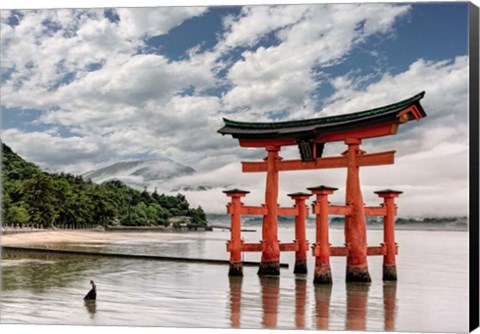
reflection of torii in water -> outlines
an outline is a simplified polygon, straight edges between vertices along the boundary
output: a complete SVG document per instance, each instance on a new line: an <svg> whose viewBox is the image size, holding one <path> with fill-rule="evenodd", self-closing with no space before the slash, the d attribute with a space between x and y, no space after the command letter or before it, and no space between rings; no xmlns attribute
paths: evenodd
<svg viewBox="0 0 480 334"><path fill-rule="evenodd" d="M287 171L332 168L347 168L345 206L333 206L328 203L327 197L338 189L324 186L309 188L317 197L313 212L317 217L317 228L316 243L313 247L313 254L316 258L315 283L331 283L329 256L347 256L347 282L370 282L370 277L367 264L367 255L384 255L384 280L396 280L395 256L397 249L393 232L393 223L396 210L393 198L398 196L401 192L388 190L377 192L384 200L383 206L368 207L364 205L359 176L359 167L393 164L395 151L368 154L360 148L361 140L396 134L400 125L413 120L420 120L426 115L419 101L425 96L423 92L408 99L382 107L355 113L296 121L255 123L241 122L224 119L225 125L218 132L224 135L228 134L239 141L241 147L264 148L267 152L267 157L262 162L242 162L242 172L266 172L265 205L257 207L246 206L239 200L249 192L236 189L224 191L231 199L228 209L232 221L231 236L227 249L231 254L229 275L242 276L241 252L250 251L259 251L263 253L258 275L279 275L280 251L296 251L297 265L304 261L308 242L300 235L296 234L294 243L278 243L278 216L296 216L296 224L305 224L297 217L306 213L304 203L299 202L292 196L296 203L293 208L279 207L278 202L278 180L280 171ZM242 242L240 232L240 215L263 215L262 242L258 244ZM365 216L383 216L385 229L384 242L381 246L367 248ZM328 214L345 215L345 247L330 247L328 240ZM341 156L322 157L324 144L337 141L344 142L348 148ZM297 145L302 159L296 160L283 160L279 155L282 146Z"/></svg>
<svg viewBox="0 0 480 334"><path fill-rule="evenodd" d="M346 283L346 295L338 294L334 296L332 301L332 285L314 285L314 298L315 302L314 317L315 323L311 326L321 330L335 329L358 330L366 330L367 318L367 309L369 305L368 295L371 284ZM278 277L261 277L260 281L261 287L261 299L249 299L247 309L252 309L251 300L258 300L263 311L262 324L263 328L277 328L280 287ZM385 282L383 286L383 293L384 331L395 331L396 297L396 282ZM230 310L231 328L241 328L242 277L230 276ZM309 299L307 297L308 287L304 279L295 279L294 297L295 301L295 321L294 325L296 329L305 329L305 319L306 305ZM330 328L330 304L346 304L345 328ZM251 326L251 318L244 321Z"/></svg>

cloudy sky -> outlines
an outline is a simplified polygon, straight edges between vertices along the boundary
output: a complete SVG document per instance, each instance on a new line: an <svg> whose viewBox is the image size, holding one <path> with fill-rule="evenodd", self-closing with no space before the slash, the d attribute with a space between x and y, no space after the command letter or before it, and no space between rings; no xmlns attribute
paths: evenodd
<svg viewBox="0 0 480 334"><path fill-rule="evenodd" d="M221 192L224 186L242 187L252 191L244 202L256 206L263 201L265 176L261 174L241 174L240 161L264 158L264 150L239 148L236 140L216 132L222 125L222 118L249 121L290 120L353 112L389 104L426 90L422 103L428 116L420 122L403 125L397 135L365 141L363 147L368 152L396 149L396 165L363 168L361 176L366 202L374 206L380 202L371 192L388 187L405 191L398 202L400 216L468 215L468 5L464 3L410 4L361 4L201 7L12 10L1 12L1 78L2 140L25 158L50 171L64 171L79 174L120 161L166 157L194 168L198 173L178 180L184 184L208 184L214 188L206 192L191 192L186 195L194 206L200 205L211 212L223 212L226 199ZM341 169L281 173L280 203L290 205L287 193L322 184L340 188L332 201L343 202L346 170ZM337 155L345 149L342 143L326 145L325 155ZM284 158L298 158L297 148L293 147L280 151Z"/></svg>

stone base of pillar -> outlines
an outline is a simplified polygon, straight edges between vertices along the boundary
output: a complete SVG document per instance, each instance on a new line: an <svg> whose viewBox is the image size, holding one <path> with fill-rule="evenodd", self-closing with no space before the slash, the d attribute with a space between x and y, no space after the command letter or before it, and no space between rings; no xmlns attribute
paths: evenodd
<svg viewBox="0 0 480 334"><path fill-rule="evenodd" d="M276 276L280 275L280 265L279 261L276 261L272 262L261 262L259 269L257 273L258 275L263 276Z"/></svg>
<svg viewBox="0 0 480 334"><path fill-rule="evenodd" d="M386 281L397 281L397 278L396 265L384 265L383 268L383 280Z"/></svg>
<svg viewBox="0 0 480 334"><path fill-rule="evenodd" d="M347 266L346 277L346 282L350 282L367 283L371 282L371 279L368 271L368 267L353 267Z"/></svg>
<svg viewBox="0 0 480 334"><path fill-rule="evenodd" d="M241 262L237 263L230 263L230 266L228 275L234 277L232 276L240 277L238 276L243 276L243 267Z"/></svg>
<svg viewBox="0 0 480 334"><path fill-rule="evenodd" d="M294 270L294 274L307 274L307 261L305 260L296 260Z"/></svg>
<svg viewBox="0 0 480 334"><path fill-rule="evenodd" d="M317 264L315 268L314 280L314 284L330 284L332 283L332 279L331 270L329 265L321 264Z"/></svg>

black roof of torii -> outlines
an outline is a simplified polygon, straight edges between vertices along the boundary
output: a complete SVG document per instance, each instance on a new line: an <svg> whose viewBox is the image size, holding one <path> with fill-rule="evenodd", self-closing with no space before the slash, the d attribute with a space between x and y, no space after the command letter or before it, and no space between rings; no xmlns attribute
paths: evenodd
<svg viewBox="0 0 480 334"><path fill-rule="evenodd" d="M312 139L321 134L352 129L356 129L372 125L383 124L398 122L398 113L412 106L416 106L422 117L427 116L419 101L424 97L425 91L414 96L396 103L376 108L353 113L302 120L277 122L243 122L235 121L224 118L224 126L217 131L223 135L231 134L234 138L243 139L269 139L288 138L298 140Z"/></svg>

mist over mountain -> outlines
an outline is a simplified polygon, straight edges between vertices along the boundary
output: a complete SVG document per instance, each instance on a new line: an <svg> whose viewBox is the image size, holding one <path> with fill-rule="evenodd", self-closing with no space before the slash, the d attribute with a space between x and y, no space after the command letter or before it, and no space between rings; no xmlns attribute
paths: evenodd
<svg viewBox="0 0 480 334"><path fill-rule="evenodd" d="M264 203L265 197L265 175L262 173L242 174L240 163L231 163L214 170L210 169L194 168L167 158L161 159L127 161L119 162L85 173L83 177L99 184L111 180L119 180L131 187L141 191L145 188L152 193L155 189L160 193L174 195L181 192L193 207L201 206L208 214L222 214L226 212L225 206L229 202L229 198L224 194L223 190L237 188L251 192L242 200L248 205L258 206ZM422 193L409 192L407 196L403 196L398 199L399 213L397 224L409 226L414 225L429 226L434 229L441 225L457 228L468 226L468 218L462 214L438 212L420 212L411 208L417 209L419 205L414 203L423 200ZM278 199L280 206L289 207L293 205L291 198L287 194L291 192L303 191L313 184L311 178L306 174L283 173L280 180L281 186ZM379 199L373 192L371 187L364 186L363 191L367 205L379 205ZM325 171L331 179L344 181L343 171ZM332 198L333 203L344 203L344 188L342 187ZM383 224L379 217L369 217L369 223L371 227L379 226ZM333 223L343 224L332 218Z"/></svg>
<svg viewBox="0 0 480 334"><path fill-rule="evenodd" d="M156 190L160 193L164 193L172 195L179 193L185 195L193 207L201 206L210 212L224 212L225 208L226 196L222 191L230 187L238 187L237 185L233 186L222 181L229 178L220 171L221 176L213 178L207 173L197 171L191 167L167 158L158 158L160 159L124 161L115 163L86 173L82 175L87 181L89 179L98 184L114 180L118 180L135 189L140 190L146 189L150 192ZM226 174L231 175L231 171Z"/></svg>
<svg viewBox="0 0 480 334"><path fill-rule="evenodd" d="M195 169L166 158L161 159L141 160L119 162L99 169L88 172L82 175L86 179L91 179L93 182L100 183L111 180L119 180L133 187L139 188L148 187L154 184L167 183L177 177L182 176L191 175L195 173Z"/></svg>
<svg viewBox="0 0 480 334"><path fill-rule="evenodd" d="M185 185L183 186L177 186L170 190L172 192L191 192L206 191L211 189L214 187L207 185L197 185L191 186Z"/></svg>

